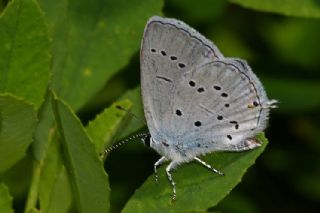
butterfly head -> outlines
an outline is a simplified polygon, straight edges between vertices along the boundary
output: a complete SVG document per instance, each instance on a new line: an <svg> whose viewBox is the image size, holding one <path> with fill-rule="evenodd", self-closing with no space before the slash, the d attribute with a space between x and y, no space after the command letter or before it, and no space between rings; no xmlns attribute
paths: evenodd
<svg viewBox="0 0 320 213"><path fill-rule="evenodd" d="M150 147L150 144L152 139L150 134L145 134L142 138L141 136L141 140L145 146Z"/></svg>

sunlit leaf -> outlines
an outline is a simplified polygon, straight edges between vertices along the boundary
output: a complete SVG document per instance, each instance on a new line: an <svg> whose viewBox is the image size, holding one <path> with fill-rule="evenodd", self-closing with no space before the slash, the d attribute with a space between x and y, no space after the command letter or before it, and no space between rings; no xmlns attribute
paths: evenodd
<svg viewBox="0 0 320 213"><path fill-rule="evenodd" d="M44 21L43 14L34 0L13 0L8 5L4 12L0 17L0 92L7 92L19 97L22 97L29 102L34 104L37 109L43 101L43 99L49 79L49 67L50 63L49 46L49 39L47 33L47 29Z"/></svg>
<svg viewBox="0 0 320 213"><path fill-rule="evenodd" d="M125 119L129 113L116 107L120 106L126 110L130 111L131 106L131 102L127 100L124 101L120 101L113 104L113 105L106 109L100 114L92 121L88 125L86 129L94 144L96 148L97 153L102 153L105 149L112 141L112 140L119 130L124 123Z"/></svg>

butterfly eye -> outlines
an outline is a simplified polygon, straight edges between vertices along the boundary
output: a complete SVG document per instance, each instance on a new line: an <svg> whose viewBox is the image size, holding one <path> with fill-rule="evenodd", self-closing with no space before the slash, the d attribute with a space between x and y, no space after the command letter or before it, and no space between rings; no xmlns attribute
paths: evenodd
<svg viewBox="0 0 320 213"><path fill-rule="evenodd" d="M147 136L141 139L144 144L148 147L150 147L151 137L151 136L149 133Z"/></svg>

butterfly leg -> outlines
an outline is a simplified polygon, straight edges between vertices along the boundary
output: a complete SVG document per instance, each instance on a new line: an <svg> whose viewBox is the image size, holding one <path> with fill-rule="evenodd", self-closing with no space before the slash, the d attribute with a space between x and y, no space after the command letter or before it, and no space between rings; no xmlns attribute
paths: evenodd
<svg viewBox="0 0 320 213"><path fill-rule="evenodd" d="M218 170L214 168L210 165L203 161L197 157L194 157L194 161L195 160L212 171L222 176L224 176L224 174Z"/></svg>
<svg viewBox="0 0 320 213"><path fill-rule="evenodd" d="M173 189L172 200L173 201L177 200L176 199L176 187L175 187L176 185L174 181L173 180L171 172L175 169L178 164L175 162L171 162L166 168L166 172L170 183L171 183Z"/></svg>
<svg viewBox="0 0 320 213"><path fill-rule="evenodd" d="M157 168L165 162L168 160L163 156L154 164L155 181L157 184L158 180L158 177Z"/></svg>

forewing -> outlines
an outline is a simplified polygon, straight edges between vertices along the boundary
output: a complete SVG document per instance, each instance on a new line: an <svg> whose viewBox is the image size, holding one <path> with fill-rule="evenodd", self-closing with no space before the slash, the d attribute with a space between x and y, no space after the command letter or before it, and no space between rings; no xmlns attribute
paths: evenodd
<svg viewBox="0 0 320 213"><path fill-rule="evenodd" d="M224 58L213 43L207 40L193 29L182 22L176 20L157 17L152 17L148 22L146 26L142 43L140 60L141 66L141 81L144 110L150 133L154 138L158 136L161 137L168 134L168 122L173 115L173 104L178 85L183 75L194 67L207 63L215 59Z"/></svg>

